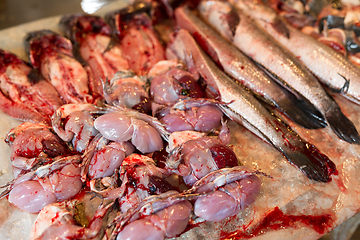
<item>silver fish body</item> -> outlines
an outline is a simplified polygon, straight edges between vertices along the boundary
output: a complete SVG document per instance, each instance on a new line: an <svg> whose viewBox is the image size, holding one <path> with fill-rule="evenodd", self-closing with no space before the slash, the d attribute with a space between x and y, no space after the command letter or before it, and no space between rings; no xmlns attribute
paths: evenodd
<svg viewBox="0 0 360 240"><path fill-rule="evenodd" d="M286 37L280 32L276 30L276 28L272 22L263 21L262 19L256 19L256 21L264 30L281 44L285 48L296 56L320 81L331 89L339 92L350 100L360 105L360 69L351 63L339 53L335 51L328 46L320 42L308 35L300 31L289 25L285 25L287 26L288 37ZM270 11L273 9L267 9ZM286 24L283 21L282 24Z"/></svg>
<svg viewBox="0 0 360 240"><path fill-rule="evenodd" d="M188 31L181 29L177 34L175 39L167 49L168 55L177 56L181 60L185 62L188 68L195 73L199 74L211 88L218 92L221 101L227 103L221 108L227 116L243 125L255 134L273 146L278 150L284 154L286 158L309 178L318 181L326 182L330 179L329 166L330 164L332 169L335 165L324 155L317 150L310 153L306 142L302 140L293 132L288 130L286 126L281 123L262 106L255 97L245 90L231 79L223 72L215 64L201 49L196 43Z"/></svg>
<svg viewBox="0 0 360 240"><path fill-rule="evenodd" d="M234 46L224 39L209 26L195 15L191 10L185 7L180 7L175 10L175 17L178 26L189 31L197 42L210 56L227 74L237 80L241 85L250 90L260 99L269 104L277 107L293 120L306 128L313 129L324 127L326 126L326 121L320 112L306 99L295 95L283 88L269 77L250 59L242 53Z"/></svg>
<svg viewBox="0 0 360 240"><path fill-rule="evenodd" d="M315 105L318 109L325 117L330 126L339 138L351 143L360 143L360 137L354 125L343 113L335 101L331 98L312 74L293 54L286 50L261 28L250 15L245 14L242 10L236 9L228 3L219 1L203 1L199 4L198 8L202 16L225 37L230 35L226 29L220 25L229 25L229 15L238 15L239 21L236 26L232 26L233 30L233 36L228 39L240 50L255 61L261 66L280 83L284 86L308 99L311 103ZM287 38L287 33L279 34L283 39ZM278 34L281 30L273 28Z"/></svg>

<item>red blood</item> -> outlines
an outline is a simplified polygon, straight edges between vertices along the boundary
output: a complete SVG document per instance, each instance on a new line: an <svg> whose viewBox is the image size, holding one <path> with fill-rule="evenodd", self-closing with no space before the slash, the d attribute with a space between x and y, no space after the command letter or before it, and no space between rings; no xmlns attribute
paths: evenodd
<svg viewBox="0 0 360 240"><path fill-rule="evenodd" d="M86 194L87 193L91 190L90 189L89 182L86 182L85 186L84 184L83 186L79 193L78 193L71 199L76 199L82 201Z"/></svg>
<svg viewBox="0 0 360 240"><path fill-rule="evenodd" d="M141 113L142 113L146 114L151 115L152 110L151 109L151 102L149 98L142 96L140 98L140 103L137 104L132 107L132 109L134 109Z"/></svg>
<svg viewBox="0 0 360 240"><path fill-rule="evenodd" d="M11 53L7 52L3 50L0 50L0 73L4 73L9 65L12 65L23 64L23 61L15 55Z"/></svg>
<svg viewBox="0 0 360 240"><path fill-rule="evenodd" d="M31 149L27 148L26 145L27 147L28 142L23 141L22 143L25 147L23 148L16 148L14 152L15 152L15 154L22 157L31 158L38 157L42 151L43 150L39 148Z"/></svg>
<svg viewBox="0 0 360 240"><path fill-rule="evenodd" d="M65 144L62 143L62 142L51 139L52 140L45 140L42 142L43 146L43 152L47 154L48 156L53 158L54 157L62 155L64 155L69 152L68 149Z"/></svg>
<svg viewBox="0 0 360 240"><path fill-rule="evenodd" d="M190 218L189 223L183 232L186 232L196 227L201 227L200 225L205 223L203 222L199 222L195 223L195 222L192 218L191 220Z"/></svg>
<svg viewBox="0 0 360 240"><path fill-rule="evenodd" d="M53 33L49 31L39 31L32 34L25 40L29 42L30 59L32 64L34 68L40 68L42 60L43 62L45 57L46 58L50 56L55 56L59 53L63 53L72 56L72 46L69 40L60 35Z"/></svg>
<svg viewBox="0 0 360 240"><path fill-rule="evenodd" d="M276 230L290 228L295 228L299 226L299 223L306 225L313 229L320 234L324 234L331 226L331 224L334 220L331 214L327 214L315 216L307 215L287 215L282 212L277 206L275 209L266 216L258 226L252 229L248 232L244 232L240 230L230 233L221 232L221 239L242 239L251 238L259 235L269 230Z"/></svg>
<svg viewBox="0 0 360 240"><path fill-rule="evenodd" d="M346 53L346 50L342 44L342 43L331 40L325 39L321 39L320 41L325 44L327 45L336 51L342 54L343 55L347 54Z"/></svg>
<svg viewBox="0 0 360 240"><path fill-rule="evenodd" d="M275 125L278 125L277 131L281 132L284 140L285 145L295 152L295 151L299 151L303 154L307 156L313 163L315 165L320 169L324 175L327 175L325 181L331 181L330 175L335 174L336 172L336 166L326 155L322 153L313 145L309 143L305 142L299 142L295 145L293 144L289 141L292 136L288 134L283 132L282 127L280 122L274 121ZM296 136L295 134L294 137Z"/></svg>
<svg viewBox="0 0 360 240"><path fill-rule="evenodd" d="M52 224L57 220L59 219L60 215L60 213L58 212L56 212L55 217L54 216L51 220L51 224Z"/></svg>
<svg viewBox="0 0 360 240"><path fill-rule="evenodd" d="M141 165L146 165L143 163L139 162L139 163L134 165L130 167L126 170L126 174L128 179L126 190L125 189L124 195L128 194L128 192L127 192L129 188L140 189L147 191L149 190L148 187L147 187L142 184L140 184L140 179L137 175L136 177L136 168L140 166Z"/></svg>
<svg viewBox="0 0 360 240"><path fill-rule="evenodd" d="M153 153L152 158L156 163L157 167L162 168L164 169L166 165L165 165L168 154L165 147L159 151L157 151Z"/></svg>
<svg viewBox="0 0 360 240"><path fill-rule="evenodd" d="M148 191L150 195L165 193L166 192L174 189L166 180L155 175L151 175L150 177L149 175L149 180Z"/></svg>
<svg viewBox="0 0 360 240"><path fill-rule="evenodd" d="M74 146L75 150L77 147L77 143L81 141L82 134L84 127L85 126L81 126L80 130L75 137L76 137L76 141L75 139L74 144L75 142Z"/></svg>
<svg viewBox="0 0 360 240"><path fill-rule="evenodd" d="M213 158L219 169L227 167L231 167L238 166L238 161L235 153L228 147L224 145L221 144L217 144L213 146L210 149Z"/></svg>

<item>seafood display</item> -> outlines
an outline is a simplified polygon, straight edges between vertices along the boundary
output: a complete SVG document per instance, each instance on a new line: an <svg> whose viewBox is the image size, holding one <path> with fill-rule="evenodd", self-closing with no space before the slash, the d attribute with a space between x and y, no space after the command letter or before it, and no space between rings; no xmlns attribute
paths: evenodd
<svg viewBox="0 0 360 240"><path fill-rule="evenodd" d="M61 106L63 103L54 87L42 78L35 71L19 58L13 54L0 49L1 65L1 110L13 117L25 121L30 121L42 123L50 123L50 117L57 108Z"/></svg>
<svg viewBox="0 0 360 240"><path fill-rule="evenodd" d="M306 99L298 99L299 95L295 96L284 88L282 88L262 71L249 59L233 46L229 44L207 25L197 17L189 9L177 8L175 16L179 26L189 31L206 52L212 57L225 72L256 94L256 96L268 103L276 106L294 121L307 128L320 128L326 126L325 118L312 105L308 103Z"/></svg>
<svg viewBox="0 0 360 240"><path fill-rule="evenodd" d="M94 126L94 120L91 111L95 111L98 110L93 104L67 104L60 107L56 111L52 116L52 125L53 129L56 133L63 141L72 143L72 147L78 152L82 153L88 145L90 141L98 132Z"/></svg>
<svg viewBox="0 0 360 240"><path fill-rule="evenodd" d="M110 215L111 211L114 207L114 205L110 203L100 203L95 199L90 198L88 194L79 199L74 199L50 204L43 208L35 221L34 226L30 234L30 239L51 239L55 238L70 239L91 239L98 235L100 231L104 228L105 219ZM89 222L87 217L91 218ZM94 209L97 205L99 206L95 209ZM80 222L80 225L76 225Z"/></svg>
<svg viewBox="0 0 360 240"><path fill-rule="evenodd" d="M311 2L269 0L265 4L244 0L224 1L206 0L193 2L189 1L136 0L100 15L74 14L54 18L56 28L24 27L20 49L4 46L0 53L0 105L4 142L0 144L4 160L0 175L0 208L5 214L0 219L0 238L59 239L255 239L317 239L360 211L360 181L358 175L360 148L360 107L354 99L359 68L323 44L333 41L326 38L330 30L340 26L356 34L356 7L345 9L341 19L328 17L332 11L326 3L318 10ZM323 36L316 39L304 34L304 29L314 23L320 25ZM350 46L340 54L357 54ZM351 34L353 40L346 39L356 49L356 37ZM323 51L320 59L329 58L318 63L313 60ZM344 34L339 30L332 30L332 37ZM343 83L334 87L332 81L337 82L342 77ZM29 59L29 64L18 56Z"/></svg>
<svg viewBox="0 0 360 240"><path fill-rule="evenodd" d="M93 91L103 97L102 81L107 81L114 77L116 72L129 69L129 64L126 58L124 57L122 47L118 44L110 47L111 39L110 28L102 18L96 16L80 15L71 15L65 16L61 19L61 26L63 27L67 37L74 43L77 51L77 55L80 61L85 61L89 66L93 74L94 81Z"/></svg>
<svg viewBox="0 0 360 240"><path fill-rule="evenodd" d="M109 82L105 82L103 86L104 92L104 98L108 104L114 104L118 105L122 107L131 108L138 110L139 112L151 114L151 105L148 94L145 90L144 87L146 83L140 77L135 75L132 71L122 71L116 73L114 77Z"/></svg>
<svg viewBox="0 0 360 240"><path fill-rule="evenodd" d="M278 81L298 94L303 96L316 106L325 117L328 123L335 133L342 139L351 143L360 143L360 136L352 123L342 112L337 104L325 91L317 80L306 67L311 68L309 65L315 66L313 62L308 64L302 65L300 61L304 62L305 56L315 59L319 58L315 54L311 54L313 49L304 54L304 56L297 54L293 55L288 52L262 31L254 22L251 17L239 9L232 11L232 6L226 3L218 1L202 1L198 7L201 14L211 25L219 31L219 33L256 62ZM222 15L230 15L229 19L239 19L234 21L224 22L230 28L224 28L219 25L222 19L226 19ZM345 71L350 72L337 62L332 61L332 64L337 65ZM306 49L305 47L299 46L292 46L291 49ZM332 68L337 76L341 76L341 72ZM335 78L330 76L325 76L324 78L331 80ZM282 32L282 37L287 38L286 33ZM319 70L311 71L316 75ZM298 40L301 45L304 41ZM306 44L306 46L314 46L311 44ZM282 27L276 27L277 31ZM300 60L296 58L295 56L299 56ZM231 32L232 27L234 33ZM279 39L280 35L275 39ZM354 77L351 78L356 81Z"/></svg>
<svg viewBox="0 0 360 240"><path fill-rule="evenodd" d="M52 84L61 96L65 103L85 103L94 101L89 93L89 85L88 75L85 69L81 65L80 63L73 58L72 45L70 41L64 37L53 32L44 30L45 31L32 32L27 35L26 39L27 45L24 47L28 50L29 57L34 68L39 69L43 77Z"/></svg>
<svg viewBox="0 0 360 240"><path fill-rule="evenodd" d="M162 125L155 119L140 113L135 112L133 115L131 111L114 110L99 117L95 120L94 125L97 130L106 138L113 141L126 141L131 140L131 142L135 147L138 150L143 153L149 153L161 150L163 147L163 141L160 134L164 134L164 138L167 138L166 132Z"/></svg>
<svg viewBox="0 0 360 240"><path fill-rule="evenodd" d="M188 63L188 68L192 68L200 74L211 87L218 93L218 97L224 102L230 103L222 107L226 115L231 119L245 126L251 131L262 139L270 144L283 153L286 158L309 178L318 181L327 182L334 170L335 166L328 157L321 153L314 147L304 142L293 132L289 131L285 126L280 123L251 95L235 83L216 67L214 63L204 54L201 51L189 33L185 30L180 30L177 35L169 50L178 55L180 59ZM311 154L307 153L310 150Z"/></svg>
<svg viewBox="0 0 360 240"><path fill-rule="evenodd" d="M152 28L152 23L150 17L144 13L135 14L130 17L131 14L122 14L122 9L109 14L106 16L106 20L112 28L112 31L120 42L124 53L124 57L128 60L129 66L137 75L146 75L153 65L160 61L165 59L164 49Z"/></svg>
<svg viewBox="0 0 360 240"><path fill-rule="evenodd" d="M248 205L252 203L260 191L261 181L254 173L250 172L244 166L238 166L238 162L235 154L227 145L227 138L223 138L220 134L218 138L202 137L195 139L190 139L180 144L171 150L172 155L167 159L167 166L174 172L182 176L185 184L192 187L191 189L196 189L196 192L210 192L210 194L197 198L194 205L194 214L208 221L220 221L226 218L238 214L239 210L244 210ZM223 204L215 204L220 201Z"/></svg>
<svg viewBox="0 0 360 240"><path fill-rule="evenodd" d="M358 76L360 72L358 67L348 62L342 55L337 52L332 50L323 44L313 38L290 26L286 26L289 36L285 38L283 34L270 27L272 20L264 21L257 19L256 21L272 36L296 56L298 56L301 62L303 62L314 75L323 83L330 88L341 92L350 99L357 102L358 100L359 92L358 88L359 82ZM318 61L319 60L328 66L332 63L331 71L324 71L324 67L319 64L314 65L314 61ZM272 9L264 7L264 11L271 11ZM286 25L283 21L282 25Z"/></svg>

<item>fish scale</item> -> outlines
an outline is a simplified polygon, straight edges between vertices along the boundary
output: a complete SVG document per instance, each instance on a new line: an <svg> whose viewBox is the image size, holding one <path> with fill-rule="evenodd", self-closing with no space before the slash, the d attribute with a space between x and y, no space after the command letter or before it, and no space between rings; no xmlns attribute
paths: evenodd
<svg viewBox="0 0 360 240"><path fill-rule="evenodd" d="M272 115L257 101L255 97L229 78L226 74L219 69L215 64L199 47L188 31L181 29L177 34L175 39L168 48L167 51L178 56L182 61L186 62L188 68L198 72L208 84L219 92L222 101L229 104L223 107L224 113L231 119L243 125L259 137L270 144L283 154L291 164L295 166L305 175L309 178L316 181L326 182L330 180L330 176L335 170L335 165L328 157L321 153L314 147L309 145Z"/></svg>
<svg viewBox="0 0 360 240"><path fill-rule="evenodd" d="M229 18L229 14L237 14L240 20L236 28L234 36L229 40L240 50L256 62L271 76L281 84L306 98L317 107L319 111L323 114L334 133L341 139L350 143L360 144L360 137L353 123L342 113L340 108L333 98L325 91L311 72L301 63L297 57L290 52L286 50L280 45L258 25L258 22L262 22L273 29L279 39L287 39L287 32L283 33L284 25L281 27L275 27L282 23L279 18L269 18L273 21L269 23L267 16L272 16L264 14L264 20L260 21L256 21L248 14L253 12L247 9L246 13L240 9L236 9L227 2L215 1L202 1L198 6L201 16L224 37L230 34L215 22ZM311 61L311 65L319 65L325 71L331 72L329 66L334 66L334 64L330 65L318 64ZM305 44L300 41L295 41L300 45L292 47L292 49L300 49ZM314 55L307 51L306 56L312 58ZM324 50L318 50L319 53Z"/></svg>
<svg viewBox="0 0 360 240"><path fill-rule="evenodd" d="M189 31L193 36L197 42L226 73L235 79L246 88L250 90L260 99L273 106L277 107L293 120L302 126L309 129L316 129L326 126L326 121L322 115L309 101L298 94L294 94L281 87L274 81L267 76L256 64L243 54L234 46L230 44L213 30L207 24L202 21L189 9L185 7L180 7L175 12L176 19L179 26ZM232 22L237 23L236 19Z"/></svg>

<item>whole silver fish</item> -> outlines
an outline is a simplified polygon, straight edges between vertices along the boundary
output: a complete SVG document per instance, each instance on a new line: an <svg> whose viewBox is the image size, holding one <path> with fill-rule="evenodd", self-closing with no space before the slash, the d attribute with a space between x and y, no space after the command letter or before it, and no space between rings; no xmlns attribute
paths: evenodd
<svg viewBox="0 0 360 240"><path fill-rule="evenodd" d="M250 57L260 65L275 79L293 91L303 96L316 106L320 112L324 115L328 123L332 129L339 138L348 142L360 144L360 137L353 123L342 113L340 108L333 98L329 96L309 70L291 53L278 44L270 35L266 34L260 26L248 15L241 10L235 8L228 3L219 1L202 1L198 6L201 15L215 28L219 31L221 35L229 40L244 53ZM312 65L322 66L323 71L330 71L326 65L322 64L318 64L318 59L317 62L313 62ZM273 28L278 34L285 25L281 25L281 27ZM282 39L287 39L288 34L285 32L281 35ZM306 44L302 43L294 48L301 49ZM235 22L233 19L239 19Z"/></svg>
<svg viewBox="0 0 360 240"><path fill-rule="evenodd" d="M360 105L360 69L348 61L340 54L329 47L310 36L298 30L287 24L268 6L261 4L255 4L254 2L247 0L229 0L229 2L234 4L237 7L248 12L251 17L256 21L258 25L281 44L285 48L296 56L323 84L336 91L341 92L344 96ZM280 25L284 26L280 31L278 27ZM288 33L285 36L284 32ZM267 17L260 17L261 15Z"/></svg>
<svg viewBox="0 0 360 240"><path fill-rule="evenodd" d="M168 48L167 53L168 56L176 56L181 60L185 62L189 70L194 74L199 74L214 91L218 93L221 101L227 103L222 109L227 116L241 124L247 128L259 137L273 146L285 155L289 162L295 166L304 174L309 178L318 181L326 182L329 181L331 172L336 166L326 156L322 154L312 145L307 143L281 123L262 106L255 97L245 90L231 79L222 71L215 64L202 50L197 44L188 31L181 29L177 34L174 40Z"/></svg>
<svg viewBox="0 0 360 240"><path fill-rule="evenodd" d="M311 129L321 128L326 126L326 121L322 115L307 99L303 98L299 95L296 96L278 84L269 77L250 59L242 53L234 46L226 41L209 26L200 19L189 9L185 7L178 7L175 12L176 21L178 26L189 31L197 42L226 73L235 79L242 85L253 92L258 98L271 105L277 107L289 117L296 122L306 128Z"/></svg>

